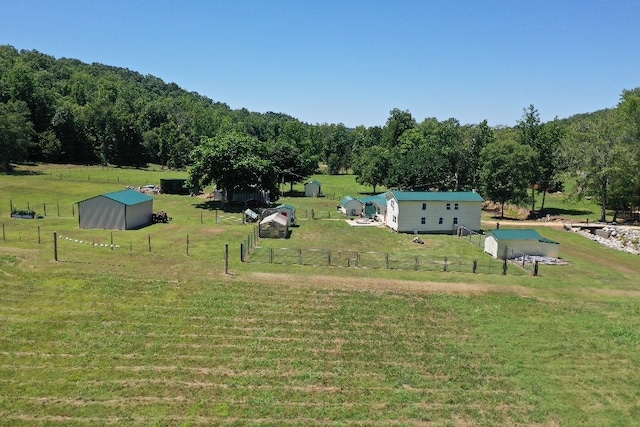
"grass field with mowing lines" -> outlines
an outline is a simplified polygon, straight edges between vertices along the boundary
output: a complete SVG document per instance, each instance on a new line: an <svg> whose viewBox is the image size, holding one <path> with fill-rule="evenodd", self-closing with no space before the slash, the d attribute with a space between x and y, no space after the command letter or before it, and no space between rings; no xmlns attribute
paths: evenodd
<svg viewBox="0 0 640 427"><path fill-rule="evenodd" d="M51 214L40 220L3 219L7 240L0 242L0 417L0 425L441 425L635 425L640 417L640 263L638 257L609 250L579 236L558 229L540 228L542 234L561 243L561 255L571 263L567 266L541 268L542 277L441 272L403 271L239 263L239 246L252 227L236 221L216 221L216 214L232 218L234 213L205 210L197 198L161 195L156 198L155 210L166 209L175 220L130 232L113 232L118 249L97 248L74 240L110 243L111 231L78 229L76 217ZM330 246L351 250L375 245L385 251L448 253L482 256L475 247L450 236L429 236L424 247L386 229L354 231L339 220L305 220L286 245L305 249ZM0 206L11 200L33 200L55 188L56 199L70 204L112 189L115 170L84 168L75 177L56 177L57 172L0 177ZM292 198L284 200L300 209L330 209L336 200ZM349 176L318 178L329 193L333 179L353 194L362 191ZM54 231L74 238L60 243L61 262L53 261L51 236ZM226 243L232 247L231 275L223 275L222 249ZM132 171L131 182L154 183L147 171ZM186 253L186 235L190 237L190 254ZM147 249L148 235L152 236L152 252ZM267 246L283 242L261 240ZM37 242L37 226L44 238Z"/></svg>

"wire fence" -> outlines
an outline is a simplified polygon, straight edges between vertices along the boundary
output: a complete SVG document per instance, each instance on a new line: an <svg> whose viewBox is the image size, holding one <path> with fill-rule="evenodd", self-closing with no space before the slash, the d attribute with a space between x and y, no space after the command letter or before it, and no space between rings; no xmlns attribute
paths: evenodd
<svg viewBox="0 0 640 427"><path fill-rule="evenodd" d="M459 272L493 274L505 274L513 270L512 274L523 274L521 269L509 269L508 264L503 261L488 257L481 258L418 255L397 253L345 251L338 250L291 248L269 248L260 246L249 237L241 250L243 262L255 263L312 266L346 267L351 268L426 271Z"/></svg>
<svg viewBox="0 0 640 427"><path fill-rule="evenodd" d="M480 248L484 248L485 238L484 234L477 232L466 227L462 225L456 225L454 229L454 234L461 240L467 241L471 244Z"/></svg>

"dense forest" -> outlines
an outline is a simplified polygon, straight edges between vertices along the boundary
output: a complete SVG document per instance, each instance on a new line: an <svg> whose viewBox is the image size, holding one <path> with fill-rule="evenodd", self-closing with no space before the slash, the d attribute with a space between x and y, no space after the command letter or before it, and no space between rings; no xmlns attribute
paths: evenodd
<svg viewBox="0 0 640 427"><path fill-rule="evenodd" d="M292 184L302 182L324 165L326 174L354 173L360 183L371 186L373 193L380 187L416 190L480 190L485 198L501 203L527 204L535 212L543 212L546 192L560 187L568 180L575 184L574 197L595 197L604 209L631 210L640 206L640 88L622 91L619 104L613 108L543 123L534 104L523 108L521 119L512 127L490 127L487 122L463 125L453 118L442 121L430 117L418 122L407 110L393 108L384 126L348 128L342 124L308 124L286 114L252 112L233 108L155 77L122 68L64 58L59 59L33 50L18 50L6 44L0 47L0 170L10 174L13 164L24 162L95 164L141 167L151 163L190 171L189 185L195 190L211 184L230 192L256 187L276 193L281 182Z"/></svg>

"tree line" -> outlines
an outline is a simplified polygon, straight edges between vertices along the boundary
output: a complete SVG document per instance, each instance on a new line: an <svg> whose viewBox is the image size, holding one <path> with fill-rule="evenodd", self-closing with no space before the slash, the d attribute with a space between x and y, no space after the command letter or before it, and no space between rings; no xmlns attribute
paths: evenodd
<svg viewBox="0 0 640 427"><path fill-rule="evenodd" d="M12 163L27 161L125 166L143 166L149 163L190 170L189 184L195 191L211 184L230 193L255 187L277 193L282 182L292 187L318 171L318 164L326 165L326 174L355 173L359 182L377 191L379 187L413 190L478 190L486 198L502 204L509 202L531 206L531 212L543 212L547 191L562 187L563 182L575 182L575 197L594 197L604 209L627 210L640 205L640 88L622 91L620 103L614 108L543 123L534 104L523 109L521 118L514 126L490 127L487 122L463 125L453 118L442 121L430 117L418 122L409 111L393 108L384 126L347 128L344 124L309 124L283 113L258 113L230 107L157 78L122 68L64 58L58 59L34 50L18 50L8 45L0 46L0 168L10 173Z"/></svg>

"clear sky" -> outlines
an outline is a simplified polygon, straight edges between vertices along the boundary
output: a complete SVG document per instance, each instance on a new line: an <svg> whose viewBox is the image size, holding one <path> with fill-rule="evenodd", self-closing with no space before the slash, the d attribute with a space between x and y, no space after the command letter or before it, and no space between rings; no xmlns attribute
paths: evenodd
<svg viewBox="0 0 640 427"><path fill-rule="evenodd" d="M127 0L0 0L0 44L9 44L18 49L35 50L58 58L65 57L122 67L161 78L235 108L286 113L308 123L343 123L350 127L384 125L392 109L409 110L418 122L430 116L443 120L453 117L465 124L487 120L491 126L516 124L526 106L534 103L544 121L616 106L622 90L640 86L640 0L573 0L496 1L362 0Z"/></svg>

